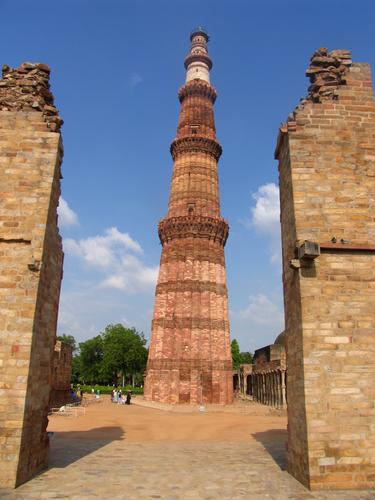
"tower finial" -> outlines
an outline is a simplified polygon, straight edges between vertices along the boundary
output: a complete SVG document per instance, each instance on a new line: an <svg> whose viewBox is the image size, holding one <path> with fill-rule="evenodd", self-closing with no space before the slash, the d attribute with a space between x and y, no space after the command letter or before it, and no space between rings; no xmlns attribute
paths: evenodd
<svg viewBox="0 0 375 500"><path fill-rule="evenodd" d="M208 54L207 47L207 42L209 41L209 37L206 31L200 26L199 26L193 30L190 35L191 45L190 51L188 55L185 59L186 77L186 83L195 79L200 79L210 83L210 76L209 72L212 67L212 62Z"/></svg>
<svg viewBox="0 0 375 500"><path fill-rule="evenodd" d="M190 35L190 40L192 41L194 36L199 35L204 36L207 42L209 41L209 36L206 30L201 26L198 26L194 29L193 29Z"/></svg>

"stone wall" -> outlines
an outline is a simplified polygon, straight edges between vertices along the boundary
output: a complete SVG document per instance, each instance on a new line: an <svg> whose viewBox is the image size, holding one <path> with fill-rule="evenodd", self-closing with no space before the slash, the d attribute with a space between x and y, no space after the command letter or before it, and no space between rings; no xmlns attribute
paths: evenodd
<svg viewBox="0 0 375 500"><path fill-rule="evenodd" d="M53 356L51 370L51 379L50 384L51 388L50 403L50 407L55 407L71 401L71 381L72 359L72 347L69 345L60 341L56 341Z"/></svg>
<svg viewBox="0 0 375 500"><path fill-rule="evenodd" d="M0 82L0 191L0 373L0 485L4 487L14 487L27 480L46 464L48 455L48 439L46 431L50 391L49 383L51 363L54 347L63 258L62 247L57 225L57 208L60 192L60 168L63 151L58 129L62 122L55 111L48 84L49 70L47 66L27 63L14 71L4 66L4 78Z"/></svg>
<svg viewBox="0 0 375 500"><path fill-rule="evenodd" d="M312 489L375 488L375 383L375 201L375 106L369 65L360 63L351 64L350 52L319 49L313 56L307 73L311 80L308 95L289 117L288 122L281 127L276 152L279 162L284 294L287 337L288 396L288 470L301 482ZM321 250L309 255L302 245L307 240L319 244Z"/></svg>

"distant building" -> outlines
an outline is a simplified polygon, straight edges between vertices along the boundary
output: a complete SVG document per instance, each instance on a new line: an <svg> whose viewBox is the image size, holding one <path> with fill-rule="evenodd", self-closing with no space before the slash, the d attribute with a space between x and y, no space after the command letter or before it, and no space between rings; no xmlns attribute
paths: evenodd
<svg viewBox="0 0 375 500"><path fill-rule="evenodd" d="M238 370L233 370L233 388L235 395L252 396L252 383L251 379L253 370L253 364L241 364Z"/></svg>
<svg viewBox="0 0 375 500"><path fill-rule="evenodd" d="M280 407L286 406L286 363L285 340L286 334L284 330L276 339L274 344L268 345L256 350L254 354L253 365L247 364L240 365L239 369L233 371L233 386L235 394L250 398L263 404Z"/></svg>

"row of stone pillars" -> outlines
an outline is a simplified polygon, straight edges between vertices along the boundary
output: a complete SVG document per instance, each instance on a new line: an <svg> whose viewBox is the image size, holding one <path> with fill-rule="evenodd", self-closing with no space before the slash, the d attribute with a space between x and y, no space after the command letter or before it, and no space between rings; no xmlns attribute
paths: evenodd
<svg viewBox="0 0 375 500"><path fill-rule="evenodd" d="M255 373L251 374L251 380L253 392L253 399L263 404L280 407L284 407L286 404L286 370L278 369L280 370L273 370L265 372Z"/></svg>
<svg viewBox="0 0 375 500"><path fill-rule="evenodd" d="M252 396L253 393L252 388L251 374L245 368L245 371L242 367L250 367L250 371L252 369L252 365L242 365L240 369L233 373L233 389L235 394L239 394L243 396Z"/></svg>

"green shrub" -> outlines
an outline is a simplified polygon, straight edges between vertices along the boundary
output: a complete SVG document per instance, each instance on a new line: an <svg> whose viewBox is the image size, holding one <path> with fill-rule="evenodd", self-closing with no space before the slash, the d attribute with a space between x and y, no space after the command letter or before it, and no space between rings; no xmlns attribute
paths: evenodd
<svg viewBox="0 0 375 500"><path fill-rule="evenodd" d="M93 385L80 385L81 390L85 393L92 393L92 388L93 390L94 388L95 394L98 389L100 392L100 394L111 394L113 389L113 387L111 386ZM135 395L143 395L143 388L139 387L133 387L129 385L128 385L124 387L118 386L118 389L121 389L122 392L125 392L129 390ZM75 385L73 390L77 390L77 385Z"/></svg>

